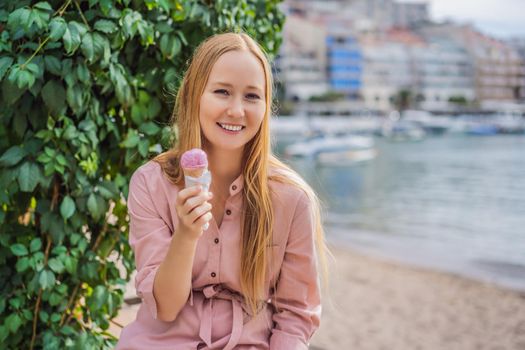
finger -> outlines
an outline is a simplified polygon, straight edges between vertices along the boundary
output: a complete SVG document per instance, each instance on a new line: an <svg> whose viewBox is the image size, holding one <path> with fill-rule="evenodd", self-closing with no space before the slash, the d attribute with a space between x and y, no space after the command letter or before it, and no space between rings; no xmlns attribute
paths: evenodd
<svg viewBox="0 0 525 350"><path fill-rule="evenodd" d="M194 222L194 224L200 227L209 222L212 218L213 217L211 212L207 212L207 213L203 215Z"/></svg>
<svg viewBox="0 0 525 350"><path fill-rule="evenodd" d="M183 206L183 210L185 213L189 213L197 207L201 205L206 202L209 198L208 194L205 192L203 192L198 195L190 198L185 202Z"/></svg>
<svg viewBox="0 0 525 350"><path fill-rule="evenodd" d="M190 214L190 221L193 223L199 219L202 216L207 213L211 211L212 207L211 203L206 202L205 203L195 208Z"/></svg>
<svg viewBox="0 0 525 350"><path fill-rule="evenodd" d="M185 188L178 192L176 200L176 204L181 206L186 202L188 198L195 196L201 191L202 191L202 187L200 186L190 186L192 187Z"/></svg>

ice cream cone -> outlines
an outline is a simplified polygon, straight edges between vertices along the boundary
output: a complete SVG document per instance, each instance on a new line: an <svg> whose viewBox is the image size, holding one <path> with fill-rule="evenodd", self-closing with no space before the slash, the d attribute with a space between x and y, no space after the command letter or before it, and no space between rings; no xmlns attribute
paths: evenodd
<svg viewBox="0 0 525 350"><path fill-rule="evenodd" d="M183 168L184 175L196 178L201 177L207 169L206 167L202 167L200 168Z"/></svg>
<svg viewBox="0 0 525 350"><path fill-rule="evenodd" d="M187 187L198 185L202 186L204 191L208 191L211 181L211 175L207 168L208 166L207 156L205 152L200 149L193 149L183 153L180 160L180 165L184 173L185 185ZM206 223L203 227L204 230L208 229L210 223Z"/></svg>

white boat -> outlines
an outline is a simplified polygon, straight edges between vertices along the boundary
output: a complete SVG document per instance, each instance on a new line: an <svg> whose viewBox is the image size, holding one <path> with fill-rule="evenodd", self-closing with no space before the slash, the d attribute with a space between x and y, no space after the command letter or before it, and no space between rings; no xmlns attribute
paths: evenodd
<svg viewBox="0 0 525 350"><path fill-rule="evenodd" d="M375 143L372 137L350 134L343 135L321 135L310 138L302 142L292 144L286 147L284 153L288 157L308 158L313 159L320 163L327 164L344 164L363 161L372 159L378 154L374 147Z"/></svg>
<svg viewBox="0 0 525 350"><path fill-rule="evenodd" d="M382 130L382 136L389 139L393 141L419 141L423 140L426 135L426 133L424 129L415 123L407 121L400 120L398 121L388 121L384 123Z"/></svg>
<svg viewBox="0 0 525 350"><path fill-rule="evenodd" d="M412 110L407 110L403 112L402 121L412 122L421 127L426 133L430 135L441 135L447 132L451 129L453 123L451 118L446 116L436 116L426 111Z"/></svg>

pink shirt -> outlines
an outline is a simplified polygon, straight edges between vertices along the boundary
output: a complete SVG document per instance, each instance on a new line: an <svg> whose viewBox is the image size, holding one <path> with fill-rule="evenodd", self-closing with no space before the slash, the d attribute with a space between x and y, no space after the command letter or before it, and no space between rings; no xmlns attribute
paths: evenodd
<svg viewBox="0 0 525 350"><path fill-rule="evenodd" d="M319 325L321 309L313 230L309 200L303 191L291 185L270 181L274 214L274 226L270 274L266 284L266 300L272 299L256 317L250 316L240 294L241 215L243 211L242 189L244 184L242 175L231 184L229 197L226 201L224 218L219 228L212 218L209 229L199 238L192 272L192 292L188 301L173 322L164 322L157 319L157 308L153 293L153 284L156 271L167 253L172 233L179 224L174 202L179 189L168 181L157 163L150 161L138 169L131 178L129 189L128 208L130 219L130 243L135 253L137 276L135 282L138 296L143 300L135 321L123 329L117 348L121 350L136 349L168 349L172 350L203 349L256 349L289 350L308 349L308 341ZM272 293L275 280L277 284L275 297ZM275 310L274 303L278 306L279 312Z"/></svg>

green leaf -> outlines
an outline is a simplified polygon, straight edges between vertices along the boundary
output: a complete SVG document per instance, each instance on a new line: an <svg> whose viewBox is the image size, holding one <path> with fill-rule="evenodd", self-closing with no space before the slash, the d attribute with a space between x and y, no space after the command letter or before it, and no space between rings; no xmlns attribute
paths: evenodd
<svg viewBox="0 0 525 350"><path fill-rule="evenodd" d="M62 113L66 106L66 92L64 88L61 83L55 80L49 80L45 85L42 90L42 97L46 106L47 106L49 110L52 115L58 115Z"/></svg>
<svg viewBox="0 0 525 350"><path fill-rule="evenodd" d="M13 308L18 310L20 307L21 303L21 299L17 298L13 298L9 300L9 303Z"/></svg>
<svg viewBox="0 0 525 350"><path fill-rule="evenodd" d="M27 126L27 115L23 114L19 114L19 115L15 117L13 124L15 133L19 136L22 137L24 134L26 130Z"/></svg>
<svg viewBox="0 0 525 350"><path fill-rule="evenodd" d="M7 56L0 58L0 80L2 80L5 74L13 62L13 58L8 56Z"/></svg>
<svg viewBox="0 0 525 350"><path fill-rule="evenodd" d="M41 72L40 73L40 69L38 65L34 63L29 63L25 66L28 71L30 71L33 75L38 76L39 76Z"/></svg>
<svg viewBox="0 0 525 350"><path fill-rule="evenodd" d="M172 59L173 58L180 52L181 48L181 43L178 37L174 35L170 34L164 34L161 38L160 43L160 47L161 51L166 58L168 59Z"/></svg>
<svg viewBox="0 0 525 350"><path fill-rule="evenodd" d="M48 264L51 269L52 270L58 274L62 273L64 270L64 266L62 262L56 258L51 258L53 259L49 259Z"/></svg>
<svg viewBox="0 0 525 350"><path fill-rule="evenodd" d="M94 27L94 28L99 31L107 34L111 34L115 32L117 29L117 27L115 23L109 20L102 19L95 22Z"/></svg>
<svg viewBox="0 0 525 350"><path fill-rule="evenodd" d="M98 185L98 189L100 194L106 199L111 199L117 197L119 194L118 188L117 188L116 184L110 181L104 181Z"/></svg>
<svg viewBox="0 0 525 350"><path fill-rule="evenodd" d="M41 288L45 290L51 288L55 283L55 276L53 272L49 270L45 269L40 272L39 281Z"/></svg>
<svg viewBox="0 0 525 350"><path fill-rule="evenodd" d="M16 83L13 83L6 79L4 79L2 83L2 95L4 100L7 104L8 105L12 105L24 94L24 90L23 89L19 89L16 85Z"/></svg>
<svg viewBox="0 0 525 350"><path fill-rule="evenodd" d="M105 16L109 15L109 13L113 7L113 0L99 0L100 7L102 11L102 12Z"/></svg>
<svg viewBox="0 0 525 350"><path fill-rule="evenodd" d="M153 122L148 122L139 126L139 130L147 135L151 136L155 135L160 132L161 128L158 126Z"/></svg>
<svg viewBox="0 0 525 350"><path fill-rule="evenodd" d="M78 132L75 126L71 125L69 125L64 131L62 135L63 139L67 140L71 140L77 137L78 136Z"/></svg>
<svg viewBox="0 0 525 350"><path fill-rule="evenodd" d="M42 322L47 323L49 319L49 315L46 311L42 310L39 313L39 317Z"/></svg>
<svg viewBox="0 0 525 350"><path fill-rule="evenodd" d="M20 273L24 272L29 266L29 258L27 257L22 257L22 258L18 260L15 267L17 272Z"/></svg>
<svg viewBox="0 0 525 350"><path fill-rule="evenodd" d="M22 7L17 9L9 14L8 21L7 25L11 32L15 33L17 31L22 28L24 28L24 24L28 22L30 14L31 11L26 8Z"/></svg>
<svg viewBox="0 0 525 350"><path fill-rule="evenodd" d="M18 181L20 186L20 190L23 192L32 192L35 188L41 178L41 171L38 165L34 163L30 162L26 162L21 166L19 173Z"/></svg>
<svg viewBox="0 0 525 350"><path fill-rule="evenodd" d="M12 333L16 333L19 328L22 324L22 318L16 313L12 313L5 319L5 323L11 332Z"/></svg>
<svg viewBox="0 0 525 350"><path fill-rule="evenodd" d="M85 107L84 102L84 98L83 91L80 85L78 84L73 84L75 85L68 86L66 92L66 99L68 103L68 104L75 113L79 114L83 111Z"/></svg>
<svg viewBox="0 0 525 350"><path fill-rule="evenodd" d="M16 82L19 89L28 89L32 87L35 81L35 76L28 70L24 70L20 69L18 72Z"/></svg>
<svg viewBox="0 0 525 350"><path fill-rule="evenodd" d="M41 239L39 238L35 238L31 241L30 246L30 251L33 253L41 249L42 245Z"/></svg>
<svg viewBox="0 0 525 350"><path fill-rule="evenodd" d="M59 305L63 298L60 294L56 293L51 293L50 297L49 298L49 302L51 306L54 306Z"/></svg>
<svg viewBox="0 0 525 350"><path fill-rule="evenodd" d="M45 69L54 74L60 76L62 72L61 73L62 68L61 61L57 58L55 56L49 55L45 55L44 58Z"/></svg>
<svg viewBox="0 0 525 350"><path fill-rule="evenodd" d="M121 146L125 148L133 148L137 146L140 140L140 137L135 129L130 129L127 135L125 140L122 142Z"/></svg>
<svg viewBox="0 0 525 350"><path fill-rule="evenodd" d="M78 65L76 69L77 76L79 80L80 81L85 84L88 84L90 81L90 72L86 65L82 63Z"/></svg>
<svg viewBox="0 0 525 350"><path fill-rule="evenodd" d="M81 38L79 30L78 32L78 27L71 22L67 24L67 29L66 29L62 38L64 43L64 48L66 49L66 53L71 54L75 51L77 50L81 43Z"/></svg>
<svg viewBox="0 0 525 350"><path fill-rule="evenodd" d="M142 140L141 140L138 146L138 148L139 152L142 157L146 157L148 153L149 147L149 141L148 139L144 139Z"/></svg>
<svg viewBox="0 0 525 350"><path fill-rule="evenodd" d="M83 55L91 62L94 60L95 56L95 51L93 39L93 35L91 33L87 33L83 36L82 40L82 44L81 47Z"/></svg>
<svg viewBox="0 0 525 350"><path fill-rule="evenodd" d="M32 7L45 11L52 12L53 10L51 6L48 2L39 2Z"/></svg>
<svg viewBox="0 0 525 350"><path fill-rule="evenodd" d="M23 245L19 243L18 243L11 245L10 250L11 248L11 252L16 256L24 256L28 254L29 253L26 247Z"/></svg>
<svg viewBox="0 0 525 350"><path fill-rule="evenodd" d="M75 258L70 256L66 256L64 260L64 263L66 271L71 274L75 274L77 270L77 266L78 262Z"/></svg>
<svg viewBox="0 0 525 350"><path fill-rule="evenodd" d="M0 157L0 165L5 166L11 166L15 165L27 155L27 151L19 146L14 146L10 148Z"/></svg>
<svg viewBox="0 0 525 350"><path fill-rule="evenodd" d="M88 199L87 204L88 209L91 214L95 220L97 220L102 217L105 213L106 209L106 203L102 197L97 195L93 193L91 193Z"/></svg>
<svg viewBox="0 0 525 350"><path fill-rule="evenodd" d="M52 41L56 41L63 37L67 29L67 25L65 21L62 17L54 17L51 21L49 26L50 28L50 38Z"/></svg>
<svg viewBox="0 0 525 350"><path fill-rule="evenodd" d="M75 203L71 197L70 196L66 196L62 202L60 208L60 212L62 216L65 220L69 219L74 213L76 209Z"/></svg>

